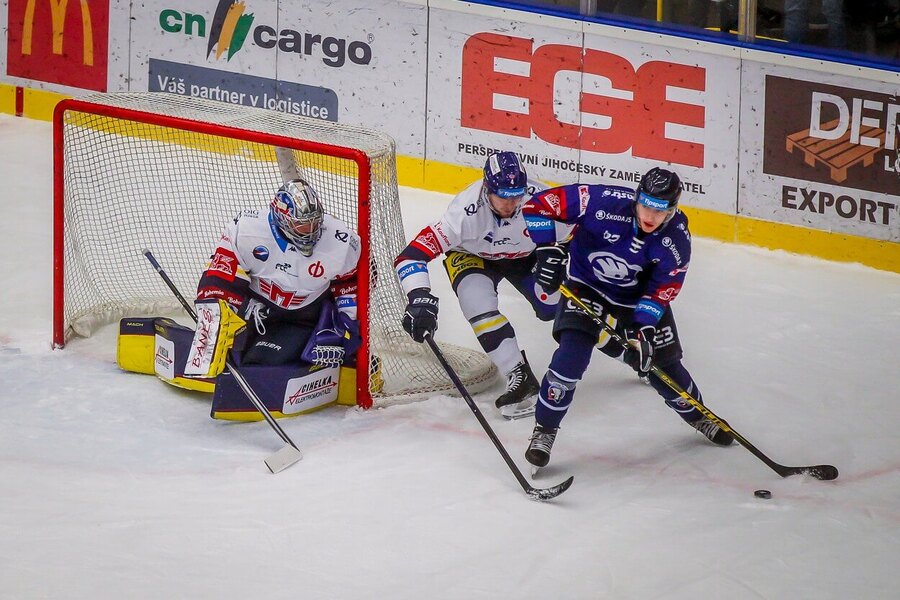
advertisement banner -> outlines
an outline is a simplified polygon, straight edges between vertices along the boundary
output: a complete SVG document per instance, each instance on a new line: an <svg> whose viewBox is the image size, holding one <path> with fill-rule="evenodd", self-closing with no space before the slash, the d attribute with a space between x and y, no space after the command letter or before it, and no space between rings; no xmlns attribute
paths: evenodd
<svg viewBox="0 0 900 600"><path fill-rule="evenodd" d="M108 73L108 48L110 13L109 0L8 0L8 22L6 75L15 77L97 91L107 91Z"/></svg>
<svg viewBox="0 0 900 600"><path fill-rule="evenodd" d="M601 26L589 27L583 35L580 22L556 19L530 23L507 21L484 15L432 8L430 24L429 107L427 159L480 167L486 155L498 149L518 151L532 177L559 182L596 182L634 187L642 174L653 166L670 165L685 181L685 204L734 214L736 203L740 62L734 57L703 54L640 42L640 32L627 39L605 37Z"/></svg>
<svg viewBox="0 0 900 600"><path fill-rule="evenodd" d="M374 2L346 1L182 0L150 0L134 5L132 17L131 90L166 91L250 106L259 106L308 117L368 127L383 131L397 139L399 153L424 155L425 68L427 7L423 3L386 0Z"/></svg>
<svg viewBox="0 0 900 600"><path fill-rule="evenodd" d="M747 63L744 73L752 93L745 98L744 114L746 118L756 114L753 127L748 121L742 141L742 165L746 165L739 214L890 241L900 241L900 89L873 81L832 75L826 85L816 73L785 67Z"/></svg>

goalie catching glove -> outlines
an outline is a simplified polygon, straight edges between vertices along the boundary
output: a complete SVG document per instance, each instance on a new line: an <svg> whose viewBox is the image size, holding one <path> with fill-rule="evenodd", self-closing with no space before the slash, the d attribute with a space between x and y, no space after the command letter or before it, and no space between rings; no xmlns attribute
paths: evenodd
<svg viewBox="0 0 900 600"><path fill-rule="evenodd" d="M564 277L568 258L567 250L564 246L550 245L548 246L538 246L535 250L535 263L533 269L535 281L547 292L552 294L558 291Z"/></svg>
<svg viewBox="0 0 900 600"><path fill-rule="evenodd" d="M303 361L326 367L337 367L346 363L355 365L355 355L362 342L359 331L359 323L344 312L339 311L333 304L324 306L314 331L303 350L301 356Z"/></svg>
<svg viewBox="0 0 900 600"><path fill-rule="evenodd" d="M438 309L439 303L437 298L431 294L429 288L419 288L408 292L408 304L403 319L403 327L415 342L423 342L426 335L433 335L437 328Z"/></svg>
<svg viewBox="0 0 900 600"><path fill-rule="evenodd" d="M195 302L197 317L197 325L184 373L186 377L214 378L224 370L227 354L234 343L235 336L242 330L246 323L238 316L225 300L204 300Z"/></svg>

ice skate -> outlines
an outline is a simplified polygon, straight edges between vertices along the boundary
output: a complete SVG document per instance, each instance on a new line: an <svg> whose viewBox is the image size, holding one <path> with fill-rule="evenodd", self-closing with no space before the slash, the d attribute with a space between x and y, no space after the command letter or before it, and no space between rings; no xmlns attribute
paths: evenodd
<svg viewBox="0 0 900 600"><path fill-rule="evenodd" d="M532 434L529 446L525 453L525 457L528 462L536 468L532 470L533 476L537 471L537 469L545 466L549 463L551 450L558 430L557 428L545 428L539 424L536 424Z"/></svg>
<svg viewBox="0 0 900 600"><path fill-rule="evenodd" d="M540 389L540 385L527 362L523 360L507 376L507 390L495 402L496 407L500 410L502 416L510 420L534 415L538 393Z"/></svg>
<svg viewBox="0 0 900 600"><path fill-rule="evenodd" d="M732 436L727 432L723 430L711 420L705 417L699 419L694 421L689 421L688 424L701 433L714 444L722 446L728 446L732 444L734 440Z"/></svg>

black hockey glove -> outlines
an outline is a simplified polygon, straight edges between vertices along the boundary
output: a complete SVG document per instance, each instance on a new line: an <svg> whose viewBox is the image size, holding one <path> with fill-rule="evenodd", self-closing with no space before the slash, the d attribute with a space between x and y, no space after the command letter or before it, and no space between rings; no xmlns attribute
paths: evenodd
<svg viewBox="0 0 900 600"><path fill-rule="evenodd" d="M430 293L428 288L420 288L411 291L408 295L408 304L403 319L403 327L415 342L423 342L426 334L433 335L437 328L438 308L438 299Z"/></svg>
<svg viewBox="0 0 900 600"><path fill-rule="evenodd" d="M626 338L631 347L627 349L623 358L625 362L633 367L642 377L648 375L651 369L654 350L654 339L656 332L656 328L651 325L646 325L638 329L630 328L626 330Z"/></svg>
<svg viewBox="0 0 900 600"><path fill-rule="evenodd" d="M568 256L566 248L558 245L550 245L548 246L538 246L535 251L536 260L532 271L536 282L546 291L551 294L558 291L565 274L565 270L568 260Z"/></svg>

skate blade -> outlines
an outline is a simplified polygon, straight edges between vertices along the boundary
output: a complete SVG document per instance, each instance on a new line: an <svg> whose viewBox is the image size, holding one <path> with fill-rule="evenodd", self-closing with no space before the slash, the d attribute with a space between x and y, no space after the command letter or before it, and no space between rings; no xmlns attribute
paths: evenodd
<svg viewBox="0 0 900 600"><path fill-rule="evenodd" d="M527 399L516 404L505 405L499 409L502 416L507 420L515 420L532 416L535 414L536 401L532 399Z"/></svg>

